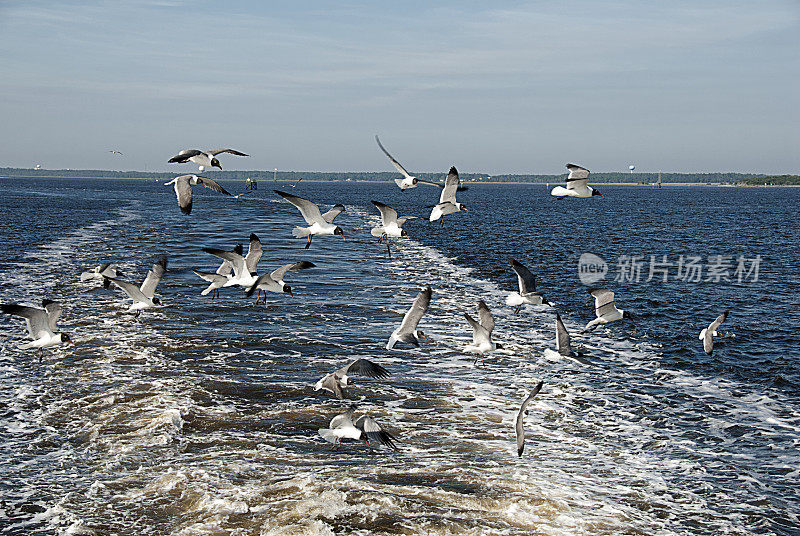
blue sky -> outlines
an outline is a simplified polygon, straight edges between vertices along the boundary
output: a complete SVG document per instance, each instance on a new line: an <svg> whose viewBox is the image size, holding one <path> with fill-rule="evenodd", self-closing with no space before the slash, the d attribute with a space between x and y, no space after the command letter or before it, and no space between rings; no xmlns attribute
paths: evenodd
<svg viewBox="0 0 800 536"><path fill-rule="evenodd" d="M795 0L490 2L250 2L112 1L52 2L0 1L0 166L164 170L178 171L189 167L165 164L181 148L232 147L252 154L250 159L224 158L224 169L341 170L393 170L372 139L377 132L388 149L411 171L443 171L455 164L461 172L512 173L561 173L566 162L576 162L595 171L623 171L633 162L640 171L733 171L779 173L800 173L800 3ZM109 154L109 148L124 152L123 158Z"/></svg>

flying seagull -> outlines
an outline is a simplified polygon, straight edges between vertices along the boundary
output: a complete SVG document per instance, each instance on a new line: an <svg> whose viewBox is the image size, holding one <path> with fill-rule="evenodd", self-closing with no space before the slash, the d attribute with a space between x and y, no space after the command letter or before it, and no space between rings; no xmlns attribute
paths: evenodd
<svg viewBox="0 0 800 536"><path fill-rule="evenodd" d="M432 293L431 287L426 287L426 289L420 292L413 303L411 307L404 316L400 326L392 333L386 346L387 351L393 349L397 342L401 342L414 345L419 347L419 338L426 338L422 331L417 330L417 326L421 319L428 309Z"/></svg>
<svg viewBox="0 0 800 536"><path fill-rule="evenodd" d="M109 288L110 284L109 278L125 277L115 264L108 263L104 263L91 270L85 271L81 274L80 279L83 282L94 279L95 280L101 280L105 289Z"/></svg>
<svg viewBox="0 0 800 536"><path fill-rule="evenodd" d="M345 210L344 206L340 204L335 205L332 209L322 215L318 206L309 200L277 190L273 191L291 203L298 208L309 227L295 227L291 233L297 238L307 237L306 250L310 245L314 235L340 235L344 240L344 234L341 228L332 223L336 216Z"/></svg>
<svg viewBox="0 0 800 536"><path fill-rule="evenodd" d="M259 276L247 292L248 297L258 290L264 291L264 301L266 305L266 292L282 293L286 293L293 297L292 288L284 282L283 278L288 271L296 271L315 267L316 265L308 261L301 261L284 265L270 273Z"/></svg>
<svg viewBox="0 0 800 536"><path fill-rule="evenodd" d="M403 190L416 187L419 182L442 187L439 184L421 179L411 175L385 148L380 141L379 137L376 134L375 138L377 143L380 148L389 159L396 169L403 175L404 179L394 179L395 183Z"/></svg>
<svg viewBox="0 0 800 536"><path fill-rule="evenodd" d="M224 153L228 153L239 156L245 157L250 156L234 149L226 148L228 149L214 149L205 151L201 151L196 149L189 149L180 151L177 155L169 159L167 163L185 163L191 161L202 167L216 167L223 170L216 155Z"/></svg>
<svg viewBox="0 0 800 536"><path fill-rule="evenodd" d="M140 287L132 283L121 280L117 278L110 278L111 282L124 291L133 301L128 310L130 312L135 311L137 316L141 313L141 310L147 309L162 305L160 299L154 296L155 290L165 271L167 266L167 257L161 257L158 262L153 265Z"/></svg>
<svg viewBox="0 0 800 536"><path fill-rule="evenodd" d="M589 170L574 164L567 164L566 166L569 171L569 175L566 179L566 188L561 186L557 186L552 189L551 194L559 199L567 197L578 197L585 198L597 195L604 197L599 191L587 185L588 181Z"/></svg>
<svg viewBox="0 0 800 536"><path fill-rule="evenodd" d="M408 237L407 232L402 227L404 223L410 219L418 219L418 216L408 216L398 217L397 212L389 206L377 201L371 201L377 207L381 214L382 224L376 227L371 230L371 235L379 238L378 243L385 239L388 254L391 259L391 255L389 245L389 237Z"/></svg>
<svg viewBox="0 0 800 536"><path fill-rule="evenodd" d="M201 295L207 295L213 292L212 299L219 296L219 289L223 287L230 278L230 275L233 268L229 260L224 260L219 268L213 273L200 271L195 269L192 270L195 274L209 282L209 286L201 292ZM237 244L232 251L232 252L242 256L243 248L241 244Z"/></svg>
<svg viewBox="0 0 800 536"><path fill-rule="evenodd" d="M478 304L479 322L473 319L469 314L465 313L464 316L469 323L473 330L473 343L465 347L463 351L477 354L475 361L476 364L479 357L493 350L503 348L500 344L493 343L490 337L495 326L495 322L489 309L483 300L480 300Z"/></svg>
<svg viewBox="0 0 800 536"><path fill-rule="evenodd" d="M584 331L590 331L594 329L599 325L626 318L632 318L631 314L627 311L617 309L615 305L614 292L607 289L592 288L588 290L595 300L595 310L596 318L587 324Z"/></svg>
<svg viewBox="0 0 800 536"><path fill-rule="evenodd" d="M324 390L330 392L339 399L344 399L342 388L356 385L349 381L349 374L358 374L373 378L384 378L388 376L389 372L379 365L363 358L359 358L345 366L325 376L316 383L314 389L315 391Z"/></svg>
<svg viewBox="0 0 800 536"><path fill-rule="evenodd" d="M117 150L108 150L110 153L122 156L123 154L123 153Z"/></svg>
<svg viewBox="0 0 800 536"><path fill-rule="evenodd" d="M43 352L43 348L58 345L64 343L75 344L67 333L56 333L58 320L62 311L61 304L44 298L42 302L43 309L15 304L0 304L0 309L3 313L18 316L25 318L31 342L20 345L19 350L36 348L40 359Z"/></svg>
<svg viewBox="0 0 800 536"><path fill-rule="evenodd" d="M536 387L532 390L528 396L522 403L516 418L515 428L516 434L516 439L518 456L521 457L524 450L524 444L525 438L524 433L523 422L524 418L528 413L527 407L530 402L540 391L543 385L543 381L540 381Z"/></svg>
<svg viewBox="0 0 800 536"><path fill-rule="evenodd" d="M463 204L456 201L456 194L459 184L459 177L455 166L451 167L445 180L445 184L440 195L440 199L438 204L434 205L429 220L433 221L439 220L442 216L458 212L462 210L468 211L467 207Z"/></svg>
<svg viewBox="0 0 800 536"><path fill-rule="evenodd" d="M174 188L177 198L179 207L184 214L189 215L192 209L192 185L201 185L223 194L233 196L215 181L211 179L192 174L179 176L164 184L167 185L174 184Z"/></svg>
<svg viewBox="0 0 800 536"><path fill-rule="evenodd" d="M355 408L350 408L345 412L338 415L333 418L330 423L329 428L320 428L319 433L325 440L338 446L343 438L362 440L369 446L370 442L380 445L385 445L393 449L397 448L394 444L396 438L382 429L378 423L369 415L363 415L354 421L353 418Z"/></svg>
<svg viewBox="0 0 800 536"><path fill-rule="evenodd" d="M506 305L517 307L513 313L517 314L523 304L530 304L535 305L544 304L549 305L549 303L540 293L535 290L535 276L523 265L513 259L510 259L510 264L517 276L518 280L519 292L512 292L506 299Z"/></svg>
<svg viewBox="0 0 800 536"><path fill-rule="evenodd" d="M227 281L223 282L222 287L238 286L242 286L249 289L256 281L257 277L257 264L263 253L263 247L257 235L251 232L248 253L244 258L241 254L242 250L227 251L215 248L201 248L205 252L220 258L230 263L233 271L233 277L227 276Z"/></svg>
<svg viewBox="0 0 800 536"><path fill-rule="evenodd" d="M724 322L729 314L729 311L726 311L720 315L706 328L701 331L698 338L703 341L703 346L704 350L708 355L712 355L714 343L713 342L713 337L718 336L717 328Z"/></svg>

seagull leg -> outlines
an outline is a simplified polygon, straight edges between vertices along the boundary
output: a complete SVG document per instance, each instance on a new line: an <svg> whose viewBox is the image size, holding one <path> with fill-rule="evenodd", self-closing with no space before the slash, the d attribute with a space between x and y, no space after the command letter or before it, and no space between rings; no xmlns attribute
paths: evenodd
<svg viewBox="0 0 800 536"><path fill-rule="evenodd" d="M514 313L515 315L518 314L519 311L521 307L521 305L518 305L515 309Z"/></svg>
<svg viewBox="0 0 800 536"><path fill-rule="evenodd" d="M388 236L387 235L386 241L387 253L389 258L391 259L391 253L388 238Z"/></svg>
<svg viewBox="0 0 800 536"><path fill-rule="evenodd" d="M38 361L40 364L42 361L42 360L44 352L43 348L39 348L37 351Z"/></svg>
<svg viewBox="0 0 800 536"><path fill-rule="evenodd" d="M309 235L308 238L307 242L304 248L304 249L308 249L309 248L313 238L313 235Z"/></svg>

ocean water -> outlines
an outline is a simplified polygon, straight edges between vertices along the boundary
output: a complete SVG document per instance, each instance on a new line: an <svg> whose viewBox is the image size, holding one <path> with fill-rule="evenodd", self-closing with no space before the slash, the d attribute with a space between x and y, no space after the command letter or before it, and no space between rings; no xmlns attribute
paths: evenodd
<svg viewBox="0 0 800 536"><path fill-rule="evenodd" d="M419 219L405 224L411 238L392 241L392 257L368 232L379 216L369 200L383 201L402 213L426 216L439 191L426 185L402 193L393 184L301 183L295 188L262 180L259 192L236 201L197 187L192 216L181 215L166 181L0 179L0 205L6 225L0 237L0 300L36 305L44 296L64 303L61 327L78 342L74 347L47 350L42 360L16 347L25 340L24 321L3 314L0 326L0 534L272 535L287 534L800 535L800 349L795 338L800 322L797 267L800 257L799 188L603 187L604 198L556 201L543 185L473 185L458 195L470 211L446 217L442 226ZM244 246L251 231L263 241L262 274L290 261L311 260L318 267L286 276L296 296L269 294L266 305L255 305L241 289L223 289L220 299L199 296L205 285L190 269L215 270L219 262L200 248ZM124 294L79 281L80 272L109 260L120 264L129 280L140 281L159 255L169 256L169 269L157 289L166 307L144 312L138 319L125 314ZM374 417L399 440L397 452L349 441L335 450L316 431L351 404ZM616 290L618 307L631 311L634 319L579 333L593 315L593 301L578 277L578 258L588 251L608 261L609 275L597 284ZM271 191L276 186L315 200L324 208L342 202L348 209L336 219L347 237L317 237L307 251L290 230L303 222L298 211ZM722 255L731 262L729 281L683 281L672 266L667 281L648 279L650 255L674 263L683 258ZM434 289L431 308L419 326L431 338L418 349L384 350L385 342L418 292L428 284ZM386 381L357 377L345 403L313 390L317 378L361 356L390 370ZM478 366L461 349L472 340L463 313L475 314L478 299L484 299L496 317L495 339L505 345ZM504 299L517 285L507 259L522 261L537 275L538 288L555 307L530 306L515 314ZM525 455L517 458L513 423L520 402L540 379L545 386L529 407ZM578 361L554 356L554 311L559 310L582 357ZM725 309L731 312L711 357L704 353L697 333ZM614 281L626 257L643 260L639 281ZM758 273L738 281L734 273L737 258L760 257ZM224 183L233 192L244 185Z"/></svg>

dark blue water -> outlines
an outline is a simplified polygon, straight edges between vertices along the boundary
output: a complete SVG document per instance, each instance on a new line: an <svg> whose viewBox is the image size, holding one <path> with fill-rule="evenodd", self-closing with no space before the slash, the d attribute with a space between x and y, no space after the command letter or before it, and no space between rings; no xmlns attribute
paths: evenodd
<svg viewBox="0 0 800 536"><path fill-rule="evenodd" d="M192 216L182 216L165 181L1 179L0 204L7 225L0 239L1 299L36 305L44 296L63 301L62 327L79 342L74 348L49 350L40 365L29 351L16 350L25 337L24 322L4 316L0 377L3 431L0 528L7 534L108 534L135 531L139 534L534 534L798 534L800 415L797 276L800 236L796 215L800 190L790 188L604 187L605 198L557 201L542 185L474 185L457 195L470 211L446 217L443 226L418 219L405 224L411 239L392 242L392 259L368 232L378 219L370 200L384 201L403 214L426 216L439 191L423 186L402 193L392 184L301 182L294 191L327 207L341 201L348 209L336 219L348 238L317 237L308 251L290 233L303 219L262 180L258 193L236 200L197 190ZM359 377L349 396L400 439L398 453L352 444L334 451L316 433L347 405L312 390L316 379L358 356L379 362L393 373L386 383ZM259 273L305 258L318 268L287 275L296 297L269 295L267 305L254 306L240 289L224 289L218 301L199 295L205 284L190 269L214 270L218 264L202 247L229 248L256 232L265 246ZM159 255L168 255L171 267L157 289L167 307L130 318L121 291L105 291L78 279L82 270L114 260L137 282ZM758 279L695 283L678 280L673 265L667 282L647 280L651 254L676 264L680 256L723 257L760 259ZM515 315L504 299L517 285L507 259L522 261L537 275L538 288L560 312L583 356L580 362L554 356L554 310L533 305ZM578 277L578 258L587 251L607 260L611 273L596 285L614 289L618 305L635 317L583 334L578 332L593 317L593 301ZM433 339L418 350L385 351L385 342L418 291L427 284L435 289L431 309L419 326ZM479 368L462 349L472 338L462 313L474 314L478 299L485 299L496 317L495 339L506 344ZM546 385L529 409L526 454L517 458L513 427L517 406L539 379ZM724 310L731 310L711 357L705 354L697 334ZM622 256L643 258L640 281L613 281ZM244 185L225 183L235 193Z"/></svg>

